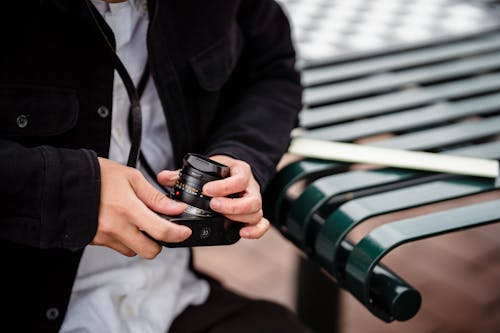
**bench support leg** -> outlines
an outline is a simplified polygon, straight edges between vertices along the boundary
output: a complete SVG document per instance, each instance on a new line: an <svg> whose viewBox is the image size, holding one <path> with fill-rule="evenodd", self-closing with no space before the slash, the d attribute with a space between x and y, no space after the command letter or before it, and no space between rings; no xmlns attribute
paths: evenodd
<svg viewBox="0 0 500 333"><path fill-rule="evenodd" d="M299 265L298 283L296 305L297 313L300 319L316 333L339 333L339 290L336 284L319 270L319 266L315 263L301 257Z"/></svg>

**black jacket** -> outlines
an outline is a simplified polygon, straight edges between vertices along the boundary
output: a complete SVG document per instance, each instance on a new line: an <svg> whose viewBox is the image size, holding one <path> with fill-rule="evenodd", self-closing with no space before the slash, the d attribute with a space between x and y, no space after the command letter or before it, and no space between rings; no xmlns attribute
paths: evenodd
<svg viewBox="0 0 500 333"><path fill-rule="evenodd" d="M0 14L0 247L2 258L2 327L15 327L18 332L57 332L63 319L83 247L91 241L96 231L100 190L100 175L97 156L108 156L111 116L97 110L101 105L111 110L114 71L111 51L92 21L84 0L25 0L2 2ZM176 1L149 1L150 23L148 34L149 65L168 121L177 167L186 152L209 154L228 154L248 162L263 189L273 174L277 163L289 143L289 132L297 123L297 114L301 106L301 90L287 21L279 6L271 0L188 0ZM108 29L106 35L113 45L112 32Z"/></svg>

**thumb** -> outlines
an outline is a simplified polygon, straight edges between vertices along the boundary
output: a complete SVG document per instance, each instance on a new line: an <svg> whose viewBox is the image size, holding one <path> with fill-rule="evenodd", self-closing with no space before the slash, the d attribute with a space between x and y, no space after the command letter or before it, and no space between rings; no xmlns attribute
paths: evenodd
<svg viewBox="0 0 500 333"><path fill-rule="evenodd" d="M172 170L163 170L157 175L157 179L160 184L164 186L170 187L174 186L175 182L179 179L179 174L180 170L170 171Z"/></svg>
<svg viewBox="0 0 500 333"><path fill-rule="evenodd" d="M138 198L148 207L154 211L167 215L177 215L182 213L186 208L186 204L179 202L173 200L169 198L163 193L158 190L153 186L141 175L137 177L133 177L130 181L131 186L135 193Z"/></svg>

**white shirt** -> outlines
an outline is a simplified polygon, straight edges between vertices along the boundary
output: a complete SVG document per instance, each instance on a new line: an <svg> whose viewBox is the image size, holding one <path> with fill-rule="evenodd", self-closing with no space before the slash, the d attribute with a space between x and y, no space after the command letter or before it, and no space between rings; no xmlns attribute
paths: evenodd
<svg viewBox="0 0 500 333"><path fill-rule="evenodd" d="M85 250L79 266L66 316L60 332L124 333L129 332L166 332L174 318L190 304L200 304L206 300L209 290L208 283L196 277L188 267L190 251L184 248L174 249L165 248L154 260L144 260L138 256L132 258L126 257L108 248L88 245ZM133 0L109 5L101 0L91 0L115 34L116 51L137 86L147 59L146 37L148 22L146 0ZM154 83L150 76L141 100L143 123L141 149L155 171L173 167L172 148L166 121ZM126 165L130 147L127 120L130 105L126 90L120 77L115 70L113 90L112 129L109 158ZM148 180L149 175L143 171Z"/></svg>

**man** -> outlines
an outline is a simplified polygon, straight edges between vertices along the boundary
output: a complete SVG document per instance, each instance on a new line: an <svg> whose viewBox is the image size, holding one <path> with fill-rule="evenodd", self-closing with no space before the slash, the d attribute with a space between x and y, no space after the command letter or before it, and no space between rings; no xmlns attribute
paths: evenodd
<svg viewBox="0 0 500 333"><path fill-rule="evenodd" d="M156 179L162 186L172 186L182 159L187 152L202 153L230 167L232 176L224 180L207 184L203 190L213 197L210 207L233 220L248 224L240 230L243 238L260 238L270 226L262 216L261 195L289 141L289 132L296 124L301 92L287 20L278 5L270 0L212 1L119 1L115 4L97 0L27 0L5 3L0 20L3 48L0 60L0 176L3 187L0 196L1 248L4 255L3 284L4 325L25 332L125 332L203 331L226 332L275 330L281 328L289 332L306 330L288 313L273 304L251 301L228 292L208 277L202 277L190 268L190 249L164 249L141 232L166 242L179 242L189 237L191 230L160 218L157 214L177 215L185 209L185 205L169 200L154 183ZM138 88L143 81L141 129L129 123L130 81ZM158 177L144 173L144 162L137 170L126 166L138 134L142 134L141 151ZM238 200L225 198L231 193L244 193Z"/></svg>

